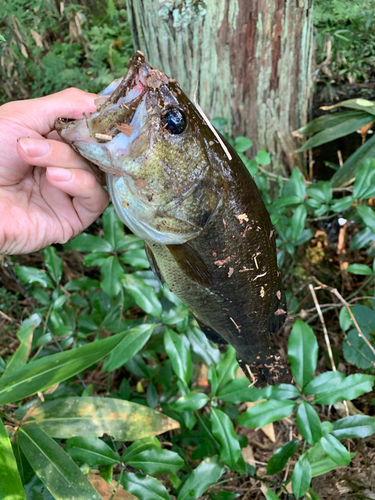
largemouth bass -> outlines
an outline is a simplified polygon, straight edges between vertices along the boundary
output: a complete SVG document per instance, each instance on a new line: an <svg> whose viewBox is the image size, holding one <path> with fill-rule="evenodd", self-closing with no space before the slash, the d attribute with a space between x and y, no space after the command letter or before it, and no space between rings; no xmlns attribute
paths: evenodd
<svg viewBox="0 0 375 500"><path fill-rule="evenodd" d="M61 136L74 150L106 172L107 185L118 216L135 234L144 239L146 251L152 268L161 281L166 283L189 307L208 338L217 343L229 343L236 349L238 362L251 382L258 387L291 381L285 361L271 343L271 334L279 330L285 321L287 309L277 264L274 229L258 188L234 149L212 126L198 105L194 105L182 91L177 82L148 64L140 51L130 61L127 76L114 82L102 92L97 104L98 110L82 120L69 121L59 120L55 126Z"/></svg>

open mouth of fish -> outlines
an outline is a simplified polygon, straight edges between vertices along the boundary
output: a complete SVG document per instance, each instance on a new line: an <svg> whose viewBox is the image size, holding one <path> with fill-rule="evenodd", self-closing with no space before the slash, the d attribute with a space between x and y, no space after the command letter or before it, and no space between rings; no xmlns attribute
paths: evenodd
<svg viewBox="0 0 375 500"><path fill-rule="evenodd" d="M204 172L198 168L184 183L179 178L174 185L172 169L168 175L168 169L160 158L166 156L165 145L162 154L156 154L160 149L161 136L167 135L168 142L177 144L189 127L188 110L186 105L181 103L181 91L176 81L168 78L165 74L147 63L143 54L139 50L131 59L127 75L113 82L99 94L100 96L95 102L98 110L81 120L69 120L59 119L54 126L62 138L77 152L105 172L109 193L121 220L136 234L146 240L161 244L180 244L196 236L201 228L198 220L188 216L185 208L191 198L196 196L200 178Z"/></svg>

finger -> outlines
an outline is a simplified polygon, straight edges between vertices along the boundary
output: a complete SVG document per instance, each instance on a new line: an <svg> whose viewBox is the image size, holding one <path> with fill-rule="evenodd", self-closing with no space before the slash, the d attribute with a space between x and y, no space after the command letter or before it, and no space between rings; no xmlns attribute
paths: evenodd
<svg viewBox="0 0 375 500"><path fill-rule="evenodd" d="M16 146L18 154L23 160L29 164L42 167L47 167L52 166L64 168L90 170L90 167L88 163L70 147L65 143L57 141L46 139L20 138Z"/></svg>
<svg viewBox="0 0 375 500"><path fill-rule="evenodd" d="M84 115L88 115L97 110L94 101L98 96L96 94L88 93L76 88L70 88L45 97L7 104L8 107L12 105L12 112L8 118L14 122L21 123L25 127L43 136L54 130L54 124L58 118L82 119Z"/></svg>
<svg viewBox="0 0 375 500"><path fill-rule="evenodd" d="M46 176L49 183L72 197L72 202L79 218L80 218L83 229L90 225L105 209L109 202L109 197L107 192L97 181L92 172L80 169L71 169L56 167L48 167Z"/></svg>

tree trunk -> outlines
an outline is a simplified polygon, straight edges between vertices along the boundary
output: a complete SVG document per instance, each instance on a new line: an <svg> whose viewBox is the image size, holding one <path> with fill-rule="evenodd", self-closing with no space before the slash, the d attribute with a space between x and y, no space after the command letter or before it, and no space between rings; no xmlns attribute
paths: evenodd
<svg viewBox="0 0 375 500"><path fill-rule="evenodd" d="M252 139L254 145L251 153L256 154L257 150L264 149L271 154L273 172L282 173L294 165L300 165L300 157L294 153L295 145L290 133L306 123L307 111L312 89L312 56L313 0L207 0L203 1L185 0L127 0L129 16L135 48L143 51L151 63L179 81L181 87L192 98L197 87L197 100L209 117L226 117L229 122L227 130L233 136L244 135Z"/></svg>

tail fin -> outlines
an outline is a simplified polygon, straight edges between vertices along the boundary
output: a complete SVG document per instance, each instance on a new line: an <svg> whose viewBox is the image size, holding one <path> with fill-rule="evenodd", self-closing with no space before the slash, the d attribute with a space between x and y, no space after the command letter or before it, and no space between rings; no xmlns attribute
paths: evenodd
<svg viewBox="0 0 375 500"><path fill-rule="evenodd" d="M285 360L281 357L280 353L276 351L277 352L272 352L261 362L253 362L248 363L243 359L237 359L242 369L252 385L260 389L268 385L277 385L283 383L292 383L292 377L289 371Z"/></svg>

